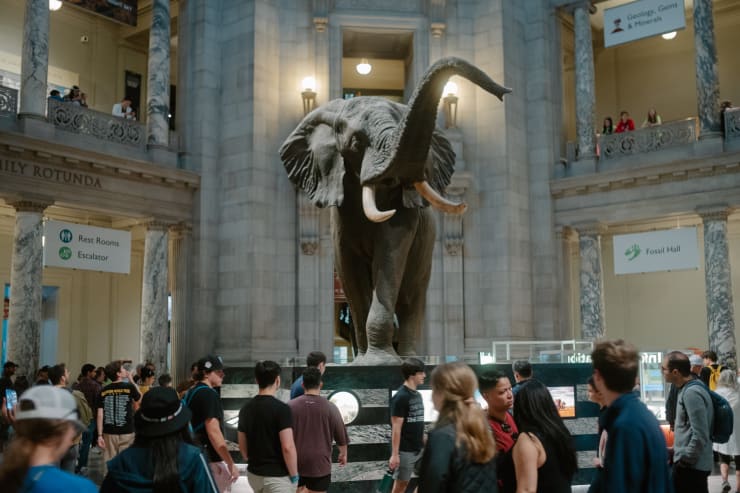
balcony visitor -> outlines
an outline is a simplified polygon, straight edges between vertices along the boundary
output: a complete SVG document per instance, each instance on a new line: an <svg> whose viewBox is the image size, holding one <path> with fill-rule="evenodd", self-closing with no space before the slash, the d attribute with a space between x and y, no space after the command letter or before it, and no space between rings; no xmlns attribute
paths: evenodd
<svg viewBox="0 0 740 493"><path fill-rule="evenodd" d="M631 131L635 130L635 126L634 122L630 117L628 111L622 111L620 114L620 119L618 123L616 128L615 133L621 133L627 131Z"/></svg>
<svg viewBox="0 0 740 493"><path fill-rule="evenodd" d="M48 99L63 102L64 100L59 91L55 89L56 90L51 90Z"/></svg>
<svg viewBox="0 0 740 493"><path fill-rule="evenodd" d="M650 108L645 119L642 124L642 128L652 127L654 126L661 125L662 121L661 117L657 112L655 108Z"/></svg>
<svg viewBox="0 0 740 493"><path fill-rule="evenodd" d="M124 97L121 102L113 105L112 111L112 115L115 116L127 119L134 120L136 119L136 114L131 105L132 103L131 99Z"/></svg>
<svg viewBox="0 0 740 493"><path fill-rule="evenodd" d="M64 101L73 103L78 106L84 107L88 107L86 100L86 94L80 90L78 86L74 85L70 90L64 97Z"/></svg>
<svg viewBox="0 0 740 493"><path fill-rule="evenodd" d="M614 127L612 117L608 116L604 118L603 125L602 135L609 135L613 133L614 133Z"/></svg>

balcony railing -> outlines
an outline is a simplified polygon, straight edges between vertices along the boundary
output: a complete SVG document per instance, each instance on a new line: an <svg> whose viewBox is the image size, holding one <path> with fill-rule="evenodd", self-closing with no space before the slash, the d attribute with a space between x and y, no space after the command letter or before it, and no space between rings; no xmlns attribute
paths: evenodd
<svg viewBox="0 0 740 493"><path fill-rule="evenodd" d="M607 160L642 153L658 151L663 149L691 144L697 140L698 129L696 117L687 119L669 122L653 127L643 128L633 131L600 136L598 140L601 160Z"/></svg>
<svg viewBox="0 0 740 493"><path fill-rule="evenodd" d="M49 99L48 104L48 119L50 123L63 130L94 137L111 142L145 148L146 144L146 128L144 124L134 121L81 107L76 104Z"/></svg>
<svg viewBox="0 0 740 493"><path fill-rule="evenodd" d="M727 141L740 140L740 107L726 109L724 113L724 118L725 140Z"/></svg>
<svg viewBox="0 0 740 493"><path fill-rule="evenodd" d="M10 117L15 118L17 113L18 99L18 90L0 85L0 117Z"/></svg>

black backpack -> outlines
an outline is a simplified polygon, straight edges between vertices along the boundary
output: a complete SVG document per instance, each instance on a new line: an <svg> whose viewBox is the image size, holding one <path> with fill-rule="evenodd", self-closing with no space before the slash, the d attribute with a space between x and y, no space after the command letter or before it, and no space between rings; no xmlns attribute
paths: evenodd
<svg viewBox="0 0 740 493"><path fill-rule="evenodd" d="M709 395L714 412L714 417L710 432L710 438L713 443L723 444L728 442L734 428L734 417L732 408L727 400L723 397L710 389L701 381L695 380L685 384L684 390L691 385L701 385Z"/></svg>

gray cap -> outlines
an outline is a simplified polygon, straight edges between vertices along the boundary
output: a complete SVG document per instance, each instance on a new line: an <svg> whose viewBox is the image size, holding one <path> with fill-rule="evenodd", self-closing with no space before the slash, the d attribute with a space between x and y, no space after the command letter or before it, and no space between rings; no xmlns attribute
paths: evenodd
<svg viewBox="0 0 740 493"><path fill-rule="evenodd" d="M701 356L696 354L690 354L689 359L691 366L702 366L704 365L703 360Z"/></svg>
<svg viewBox="0 0 740 493"><path fill-rule="evenodd" d="M15 414L16 421L31 419L65 420L70 422L76 426L80 432L87 428L83 423L79 421L77 405L75 399L70 392L64 389L48 385L35 386L27 390L20 396Z"/></svg>

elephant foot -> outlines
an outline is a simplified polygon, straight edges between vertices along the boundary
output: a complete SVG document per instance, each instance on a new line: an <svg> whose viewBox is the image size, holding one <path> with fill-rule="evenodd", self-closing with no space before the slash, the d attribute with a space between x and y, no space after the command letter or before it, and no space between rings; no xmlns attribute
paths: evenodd
<svg viewBox="0 0 740 493"><path fill-rule="evenodd" d="M353 360L352 365L357 366L395 365L399 365L401 363L401 359L391 347L382 349L380 348L369 347L365 353L359 355Z"/></svg>
<svg viewBox="0 0 740 493"><path fill-rule="evenodd" d="M401 344L400 343L398 352L399 354L402 358L411 357L416 357L417 355L415 348L413 344Z"/></svg>

